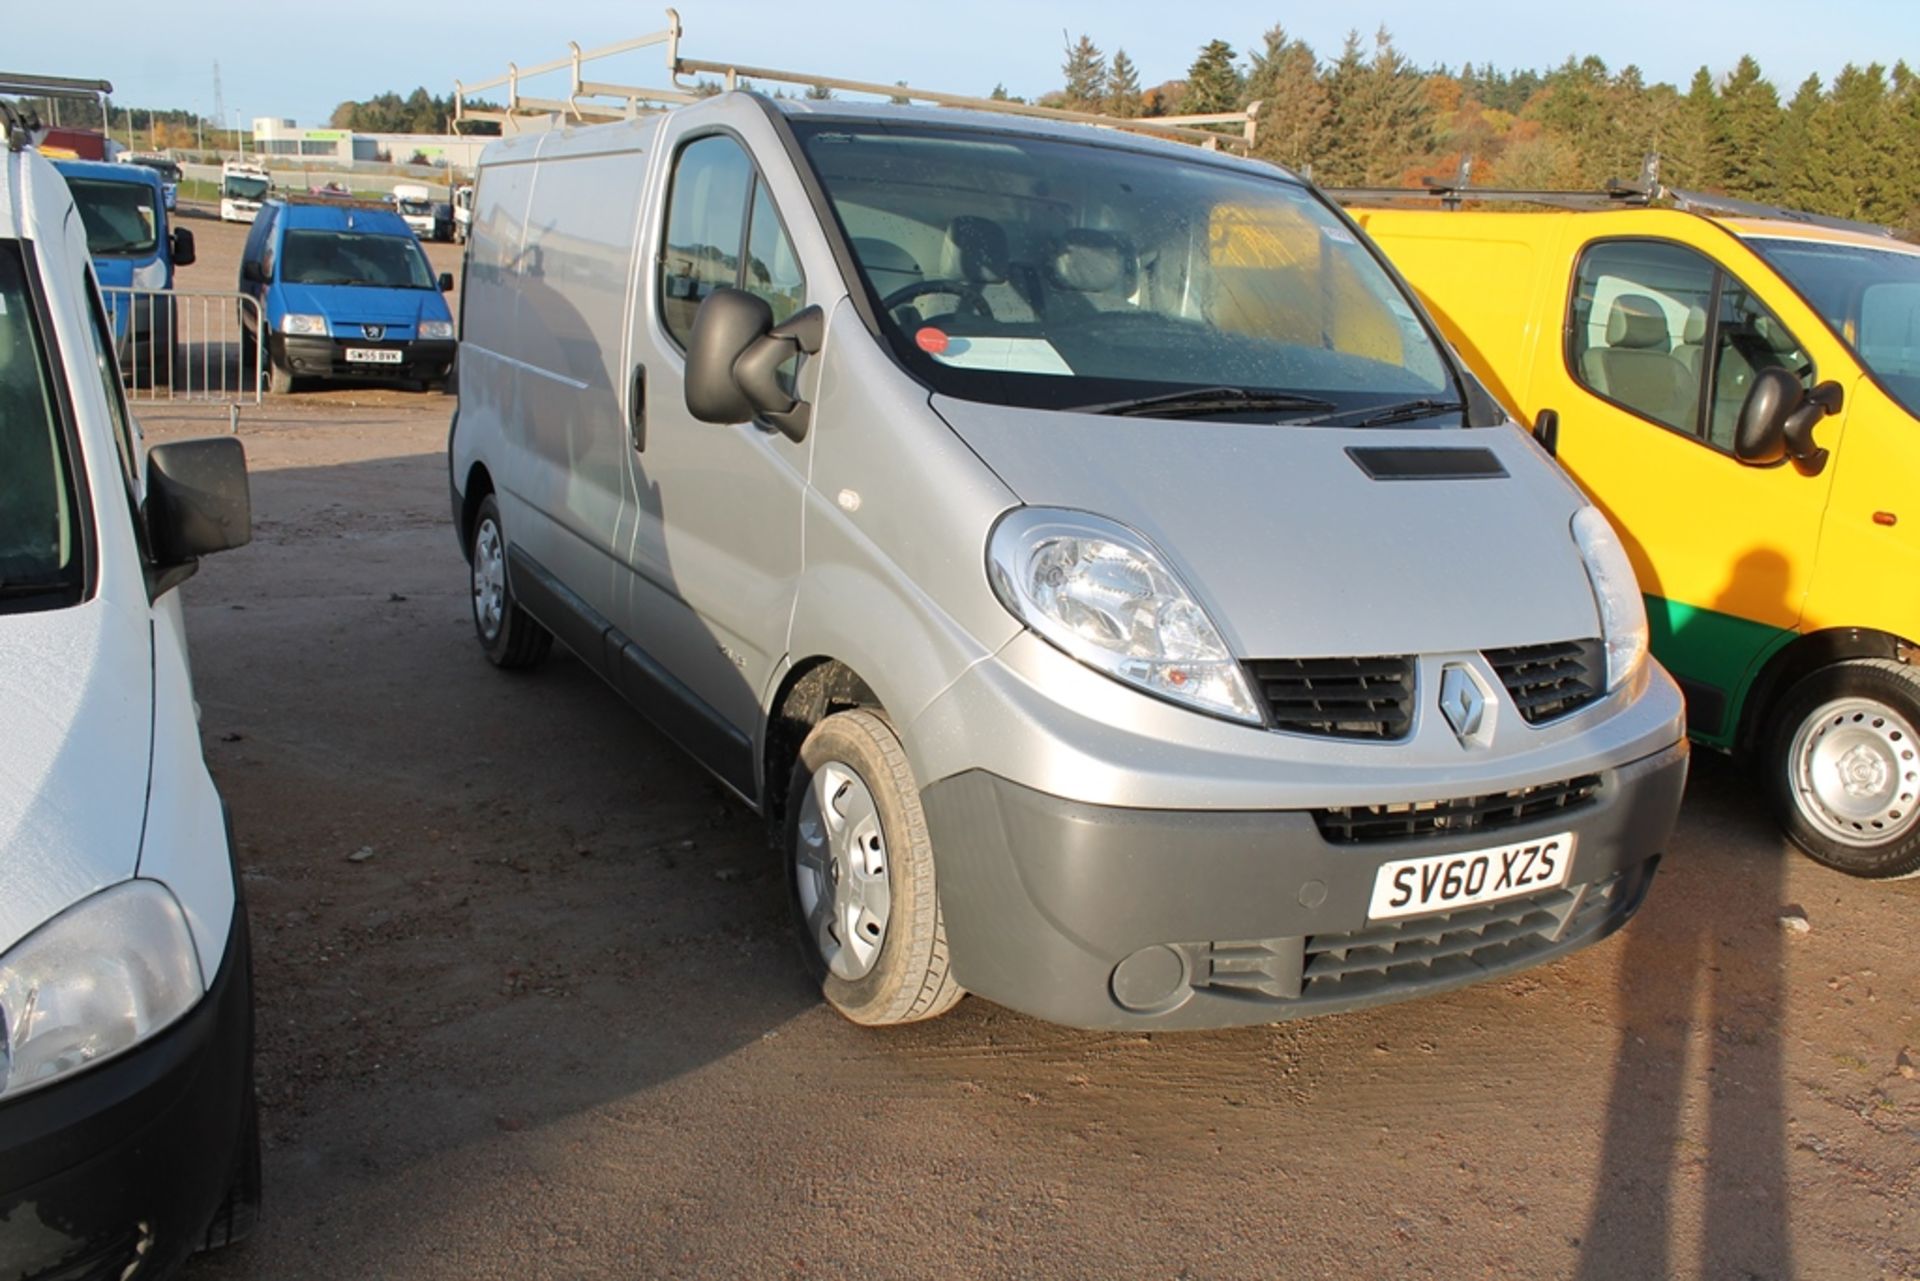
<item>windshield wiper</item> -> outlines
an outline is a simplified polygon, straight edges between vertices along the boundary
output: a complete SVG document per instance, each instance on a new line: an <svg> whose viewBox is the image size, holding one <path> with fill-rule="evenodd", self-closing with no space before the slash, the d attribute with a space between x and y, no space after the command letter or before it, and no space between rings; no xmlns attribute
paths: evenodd
<svg viewBox="0 0 1920 1281"><path fill-rule="evenodd" d="M1343 426L1357 428L1383 426L1453 412L1463 412L1466 407L1462 402L1429 398L1423 398L1379 406L1369 406L1311 418L1293 420L1296 425L1325 426Z"/></svg>
<svg viewBox="0 0 1920 1281"><path fill-rule="evenodd" d="M1181 417L1202 415L1213 412L1253 412L1273 410L1309 410L1334 408L1333 402L1313 396L1255 391L1233 386L1188 389L1117 401L1067 407L1070 411L1125 416Z"/></svg>

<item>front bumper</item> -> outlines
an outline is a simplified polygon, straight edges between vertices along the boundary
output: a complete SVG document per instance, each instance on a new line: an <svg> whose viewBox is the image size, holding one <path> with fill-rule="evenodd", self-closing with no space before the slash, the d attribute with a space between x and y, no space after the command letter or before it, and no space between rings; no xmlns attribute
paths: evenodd
<svg viewBox="0 0 1920 1281"><path fill-rule="evenodd" d="M144 1045L63 1081L0 1104L0 1278L75 1280L125 1277L164 1278L201 1244L230 1187L246 1140L252 1063L252 1021L250 953L244 908L237 903L227 953L208 993L185 1017Z"/></svg>
<svg viewBox="0 0 1920 1281"><path fill-rule="evenodd" d="M1474 983L1563 955L1614 932L1638 909L1677 816L1689 751L1683 739L1651 755L1598 772L1598 790L1583 804L1531 821L1409 838L1341 844L1326 839L1311 810L1197 811L1128 809L1059 799L975 769L925 788L922 799L938 863L939 891L955 976L968 991L1049 1021L1088 1028L1174 1029L1256 1024L1379 1004ZM1367 912L1376 871L1391 860L1511 844L1568 830L1577 834L1573 869L1565 888L1476 908L1368 925Z"/></svg>
<svg viewBox="0 0 1920 1281"><path fill-rule="evenodd" d="M457 346L454 340L389 340L373 341L327 337L274 334L270 339L271 356L296 377L366 380L434 381L448 377ZM369 349L401 353L398 363L349 362L345 354L349 348L359 351Z"/></svg>

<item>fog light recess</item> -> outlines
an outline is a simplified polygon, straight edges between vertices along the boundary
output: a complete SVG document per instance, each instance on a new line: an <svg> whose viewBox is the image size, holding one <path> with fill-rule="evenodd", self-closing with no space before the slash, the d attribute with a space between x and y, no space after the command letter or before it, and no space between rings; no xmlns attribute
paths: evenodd
<svg viewBox="0 0 1920 1281"><path fill-rule="evenodd" d="M1132 1012L1146 1014L1164 1013L1182 1004L1192 994L1187 960L1181 952L1164 945L1153 945L1134 952L1116 965L1110 980L1111 995L1119 1005Z"/></svg>

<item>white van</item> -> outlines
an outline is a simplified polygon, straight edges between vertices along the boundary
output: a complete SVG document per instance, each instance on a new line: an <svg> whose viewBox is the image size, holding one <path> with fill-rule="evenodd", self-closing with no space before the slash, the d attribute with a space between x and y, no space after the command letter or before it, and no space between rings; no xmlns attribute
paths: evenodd
<svg viewBox="0 0 1920 1281"><path fill-rule="evenodd" d="M1083 124L728 91L662 115L501 140L483 154L467 253L450 481L481 647L499 667L529 666L556 636L767 818L783 857L804 954L836 1009L865 1024L926 1018L971 992L1077 1026L1169 1028L1264 1022L1437 991L1540 962L1609 935L1639 907L1674 821L1688 761L1677 687L1646 655L1646 617L1625 555L1605 520L1473 380L1353 223L1292 174L1258 162Z"/></svg>
<svg viewBox="0 0 1920 1281"><path fill-rule="evenodd" d="M247 541L250 511L243 448L234 437L143 446L125 401L81 219L62 176L15 131L0 159L0 774L0 1276L167 1276L192 1251L238 1239L251 1227L259 1194L249 936L224 807L202 758L178 587L203 556Z"/></svg>

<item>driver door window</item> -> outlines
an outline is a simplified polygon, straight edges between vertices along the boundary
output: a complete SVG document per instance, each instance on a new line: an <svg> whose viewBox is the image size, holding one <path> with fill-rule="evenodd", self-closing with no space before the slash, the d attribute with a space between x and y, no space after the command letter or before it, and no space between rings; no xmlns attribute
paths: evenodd
<svg viewBox="0 0 1920 1281"><path fill-rule="evenodd" d="M1703 255L1679 245L1652 241L1608 241L1592 246L1580 260L1568 323L1568 364L1573 375L1585 388L1632 413L1730 454L1737 421L1756 374L1767 367L1785 367L1810 388L1814 372L1806 353L1773 313L1741 283Z"/></svg>

